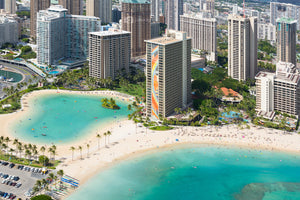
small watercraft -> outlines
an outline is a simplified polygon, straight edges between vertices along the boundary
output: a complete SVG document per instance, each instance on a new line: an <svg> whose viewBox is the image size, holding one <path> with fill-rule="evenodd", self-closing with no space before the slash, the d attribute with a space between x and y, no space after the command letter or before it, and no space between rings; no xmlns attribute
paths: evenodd
<svg viewBox="0 0 300 200"><path fill-rule="evenodd" d="M47 135L43 133L42 136L46 136Z"/></svg>

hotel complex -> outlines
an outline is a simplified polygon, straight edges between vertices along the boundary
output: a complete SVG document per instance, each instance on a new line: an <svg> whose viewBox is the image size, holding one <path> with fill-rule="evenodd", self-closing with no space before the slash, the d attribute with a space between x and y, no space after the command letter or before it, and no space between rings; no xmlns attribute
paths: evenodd
<svg viewBox="0 0 300 200"><path fill-rule="evenodd" d="M293 19L297 21L297 27L299 31L300 29L300 6L295 5L287 3L274 2L270 2L270 20L271 24L276 25L277 23L277 19L282 18L289 18Z"/></svg>
<svg viewBox="0 0 300 200"><path fill-rule="evenodd" d="M180 30L187 33L190 38L191 36L192 40L192 47L193 49L202 50L208 52L208 60L213 61L217 61L216 55L217 53L217 44L216 40L217 32L217 20L214 18L207 18L203 16L206 13L200 13L203 15L191 15L185 14L180 16Z"/></svg>
<svg viewBox="0 0 300 200"><path fill-rule="evenodd" d="M278 62L276 66L276 73L264 72L260 72L255 76L256 82L256 109L260 114L265 115L266 113L270 113L269 116L274 115L273 111L278 111L292 115L298 116L300 111L300 74L295 66L291 63L282 62Z"/></svg>
<svg viewBox="0 0 300 200"><path fill-rule="evenodd" d="M36 39L36 35L37 21L37 13L41 10L45 10L50 7L50 0L30 0L30 33L31 38L32 38Z"/></svg>
<svg viewBox="0 0 300 200"><path fill-rule="evenodd" d="M168 29L177 30L177 31L180 30L180 15L183 15L183 0L166 0L165 11L166 23L168 27Z"/></svg>
<svg viewBox="0 0 300 200"><path fill-rule="evenodd" d="M296 39L297 25L297 21L292 19L286 18L281 18L277 20L277 60L280 61L293 63L295 66L297 62L296 59Z"/></svg>
<svg viewBox="0 0 300 200"><path fill-rule="evenodd" d="M58 1L59 5L61 5L66 9L68 10L68 14L77 15L81 15L83 10L83 4L82 0L60 0Z"/></svg>
<svg viewBox="0 0 300 200"><path fill-rule="evenodd" d="M86 0L86 16L92 16L99 17L103 23L108 23L112 22L112 0Z"/></svg>
<svg viewBox="0 0 300 200"><path fill-rule="evenodd" d="M10 19L4 16L0 16L0 48L3 44L7 43L10 43L15 44L18 42L19 34L18 27L18 23L16 20L12 19Z"/></svg>
<svg viewBox="0 0 300 200"><path fill-rule="evenodd" d="M68 15L66 9L59 5L51 6L49 9L40 11L37 16L37 60L39 64L43 64L50 65L57 64L58 61L65 59L71 59L79 61L81 60L85 61L88 56L88 32L92 32L99 31L101 26L101 22L99 18L95 17L90 17L78 15Z"/></svg>
<svg viewBox="0 0 300 200"><path fill-rule="evenodd" d="M146 51L146 47L145 40L147 40L151 38L151 16L150 1L148 0L123 0L122 3L122 19L121 17L122 25L122 30L126 31L131 32L131 56L134 57L138 56L145 55Z"/></svg>
<svg viewBox="0 0 300 200"><path fill-rule="evenodd" d="M257 18L249 17L251 18L245 18L241 16L235 15L229 15L228 20L228 75L234 79L241 81L245 81L249 78L254 79L257 72Z"/></svg>
<svg viewBox="0 0 300 200"><path fill-rule="evenodd" d="M124 69L128 72L129 71L130 55L131 36L130 32L123 31L111 29L107 31L97 32L93 32L89 33L89 75L92 77L105 79L109 77L115 79L118 70Z"/></svg>
<svg viewBox="0 0 300 200"><path fill-rule="evenodd" d="M174 108L186 108L191 102L191 38L188 38L186 33L171 30L167 30L166 36L146 41L147 46L146 80L146 113L150 118L158 120L160 116L167 117L174 113Z"/></svg>

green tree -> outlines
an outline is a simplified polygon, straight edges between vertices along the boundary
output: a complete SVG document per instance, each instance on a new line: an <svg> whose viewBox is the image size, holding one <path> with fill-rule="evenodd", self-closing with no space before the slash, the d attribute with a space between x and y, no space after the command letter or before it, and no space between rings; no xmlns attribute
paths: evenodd
<svg viewBox="0 0 300 200"><path fill-rule="evenodd" d="M47 166L49 163L49 158L43 155L39 156L39 163L42 164L44 165L42 166Z"/></svg>
<svg viewBox="0 0 300 200"><path fill-rule="evenodd" d="M46 195L37 195L39 196L32 197L31 200L53 200L50 196Z"/></svg>

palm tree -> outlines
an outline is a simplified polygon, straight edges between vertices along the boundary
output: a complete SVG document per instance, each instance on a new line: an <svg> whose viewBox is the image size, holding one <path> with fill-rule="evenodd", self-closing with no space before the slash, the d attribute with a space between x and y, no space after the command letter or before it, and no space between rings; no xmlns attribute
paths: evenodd
<svg viewBox="0 0 300 200"><path fill-rule="evenodd" d="M51 160L52 147L49 147L48 151L50 155L49 158Z"/></svg>
<svg viewBox="0 0 300 200"><path fill-rule="evenodd" d="M106 144L106 139L107 133L106 131L103 135L105 136L105 146Z"/></svg>
<svg viewBox="0 0 300 200"><path fill-rule="evenodd" d="M2 149L4 149L5 151L5 155L7 153L6 150L8 148L8 146L4 143L2 143Z"/></svg>
<svg viewBox="0 0 300 200"><path fill-rule="evenodd" d="M109 138L111 135L112 134L111 131L107 131L108 141L108 145L109 143Z"/></svg>
<svg viewBox="0 0 300 200"><path fill-rule="evenodd" d="M72 152L72 160L73 162L74 150L75 152L75 147L71 146L73 147L70 147L70 149Z"/></svg>
<svg viewBox="0 0 300 200"><path fill-rule="evenodd" d="M90 145L88 143L87 145L87 157L89 157L89 149Z"/></svg>
<svg viewBox="0 0 300 200"><path fill-rule="evenodd" d="M98 139L98 150L100 147L100 142L101 136L102 135L98 134L96 136Z"/></svg>
<svg viewBox="0 0 300 200"><path fill-rule="evenodd" d="M31 152L28 148L25 152L25 156L28 156L29 161L31 157Z"/></svg>
<svg viewBox="0 0 300 200"><path fill-rule="evenodd" d="M9 137L7 137L3 140L7 143L6 145L8 146L8 142L10 142L11 141Z"/></svg>
<svg viewBox="0 0 300 200"><path fill-rule="evenodd" d="M21 156L19 156L21 160L21 157L22 159L21 154L23 151L24 150L21 143L19 143L17 147L18 150L20 155Z"/></svg>
<svg viewBox="0 0 300 200"><path fill-rule="evenodd" d="M44 151L45 153L46 149L43 145L40 149L40 150L43 154L44 157Z"/></svg>
<svg viewBox="0 0 300 200"><path fill-rule="evenodd" d="M81 160L82 158L82 147L80 145L78 148L80 152L81 156Z"/></svg>

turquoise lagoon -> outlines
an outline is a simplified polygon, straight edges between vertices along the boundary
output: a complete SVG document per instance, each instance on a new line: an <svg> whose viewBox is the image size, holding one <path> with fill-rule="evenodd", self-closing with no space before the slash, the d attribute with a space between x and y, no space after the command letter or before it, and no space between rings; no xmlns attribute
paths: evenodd
<svg viewBox="0 0 300 200"><path fill-rule="evenodd" d="M180 146L173 148L159 149L127 160L121 161L109 168L101 172L79 188L74 194L67 198L67 200L94 200L98 199L111 200L166 200L170 199L175 200L284 200L300 200L300 156L289 154L255 150L201 145Z"/></svg>
<svg viewBox="0 0 300 200"><path fill-rule="evenodd" d="M127 102L116 99L117 103L121 108L120 110L114 110L103 108L101 105L101 100L104 96L92 96L76 94L62 94L59 93L55 94L45 94L38 97L40 98L32 99L29 103L32 112L16 121L11 128L15 137L16 137L27 142L32 142L44 144L49 144L53 143L56 144L72 142L83 138L87 136L87 134L96 134L96 127L104 125L116 123L121 119L125 119L130 112L127 109ZM100 129L98 133L102 133Z"/></svg>

